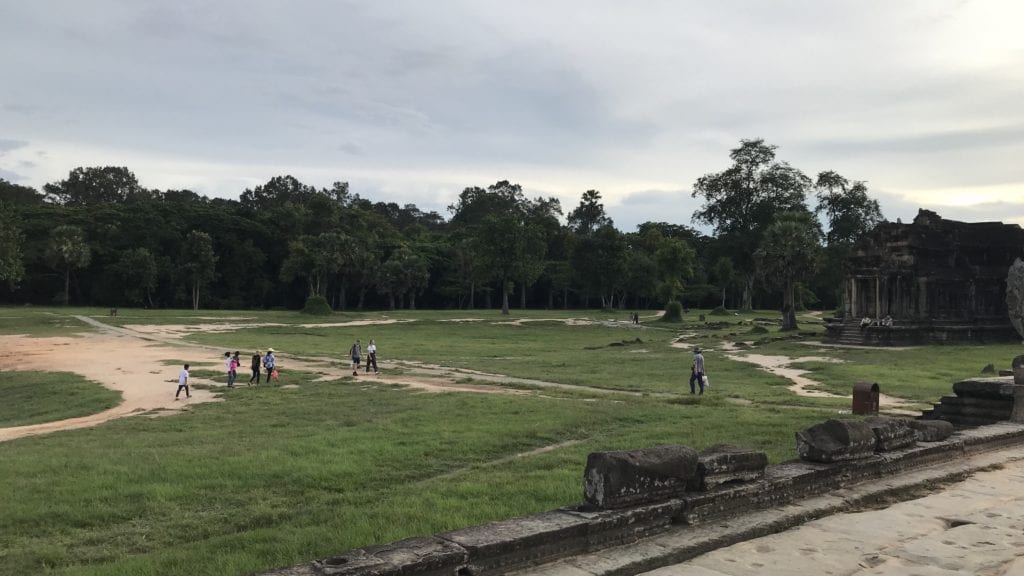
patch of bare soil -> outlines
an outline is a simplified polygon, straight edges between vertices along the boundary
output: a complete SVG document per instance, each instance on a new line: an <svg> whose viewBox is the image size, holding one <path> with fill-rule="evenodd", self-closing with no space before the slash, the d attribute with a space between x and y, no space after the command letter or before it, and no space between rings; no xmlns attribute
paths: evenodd
<svg viewBox="0 0 1024 576"><path fill-rule="evenodd" d="M825 398L851 398L851 396L839 395L815 388L821 386L820 382L815 381L805 376L809 371L791 367L790 364L805 362L818 362L841 363L842 360L825 356L812 356L792 358L787 356L777 356L754 354L733 354L725 356L733 360L755 364L760 368L768 372L788 379L793 383L788 389L799 396ZM912 415L917 415L921 412L911 409L916 403L903 399L883 394L879 394L879 409L889 413Z"/></svg>
<svg viewBox="0 0 1024 576"><path fill-rule="evenodd" d="M195 350L169 350L136 338L107 334L91 334L77 338L31 338L15 336L0 336L0 363L6 370L29 371L58 371L75 373L122 393L123 401L118 406L96 414L64 420L17 427L0 428L0 441L56 431L83 428L134 414L156 411L178 412L193 404L219 400L212 391L192 389L192 399L174 399L180 366L163 366L162 361L168 358L196 357ZM205 367L196 363L195 368Z"/></svg>
<svg viewBox="0 0 1024 576"><path fill-rule="evenodd" d="M415 322L411 319L400 320L396 319L383 319L381 320L358 320L346 322L289 324L279 323L240 323L224 322L176 325L172 324L135 324L122 326L121 329L144 335L168 339L180 339L195 333L218 333L231 332L248 328L281 327L291 327L307 329L380 325Z"/></svg>

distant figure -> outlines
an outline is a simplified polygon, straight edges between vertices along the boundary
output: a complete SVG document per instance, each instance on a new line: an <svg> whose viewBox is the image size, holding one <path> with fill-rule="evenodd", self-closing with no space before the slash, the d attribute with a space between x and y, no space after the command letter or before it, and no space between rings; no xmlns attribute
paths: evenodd
<svg viewBox="0 0 1024 576"><path fill-rule="evenodd" d="M118 313L118 311L117 307L111 307L109 313L111 317L117 317Z"/></svg>
<svg viewBox="0 0 1024 576"><path fill-rule="evenodd" d="M377 348L373 339L370 339L367 348L366 373L369 373L370 367L372 363L373 369L375 374L378 374L378 369L377 365L376 352Z"/></svg>
<svg viewBox="0 0 1024 576"><path fill-rule="evenodd" d="M891 327L893 326L893 319L890 315L886 315L886 316L882 321L882 326Z"/></svg>
<svg viewBox="0 0 1024 576"><path fill-rule="evenodd" d="M252 375L247 385L253 385L254 379L257 386L260 382L260 376L262 357L261 352L257 351L251 358L251 369Z"/></svg>
<svg viewBox="0 0 1024 576"><path fill-rule="evenodd" d="M704 358L699 347L695 347L693 359L691 366L691 374L689 382L691 391L691 395L695 393L695 382L699 383L700 395L703 395L705 386L704 381L705 373Z"/></svg>
<svg viewBox="0 0 1024 576"><path fill-rule="evenodd" d="M240 354L239 350L233 353L231 367L232 365L232 377L231 375L232 387L237 381L237 372L241 365Z"/></svg>
<svg viewBox="0 0 1024 576"><path fill-rule="evenodd" d="M267 353L263 359L263 365L266 372L266 380L269 385L271 382L272 373L274 372L276 364L276 360L274 356L274 349L269 347Z"/></svg>
<svg viewBox="0 0 1024 576"><path fill-rule="evenodd" d="M227 374L227 387L232 389L234 382L234 371L236 367L234 366L232 357L230 352L225 352L224 355L225 363L225 367Z"/></svg>
<svg viewBox="0 0 1024 576"><path fill-rule="evenodd" d="M186 399L191 397L188 384L189 374L189 364L184 364L183 369L179 372L178 387L175 396L175 400L179 399L180 393L183 389L186 393Z"/></svg>
<svg viewBox="0 0 1024 576"><path fill-rule="evenodd" d="M872 324L872 321L870 317L865 316L860 322L860 328L862 329L868 327Z"/></svg>
<svg viewBox="0 0 1024 576"><path fill-rule="evenodd" d="M358 376L357 372L361 362L362 350L360 340L356 338L356 340L350 349L352 376Z"/></svg>

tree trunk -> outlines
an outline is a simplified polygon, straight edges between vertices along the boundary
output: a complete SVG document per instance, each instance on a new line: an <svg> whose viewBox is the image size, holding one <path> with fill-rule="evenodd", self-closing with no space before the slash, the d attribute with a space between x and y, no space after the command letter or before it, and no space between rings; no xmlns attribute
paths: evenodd
<svg viewBox="0 0 1024 576"><path fill-rule="evenodd" d="M395 310L395 298L393 293L389 293L389 310Z"/></svg>
<svg viewBox="0 0 1024 576"><path fill-rule="evenodd" d="M64 305L66 308L69 304L69 297L70 275L70 266L66 266L65 283L64 301Z"/></svg>
<svg viewBox="0 0 1024 576"><path fill-rule="evenodd" d="M470 287L469 302L468 307L470 310L475 309L475 282L471 282Z"/></svg>
<svg viewBox="0 0 1024 576"><path fill-rule="evenodd" d="M193 286L193 310L196 311L198 310L199 294L199 289L198 280L195 280Z"/></svg>
<svg viewBox="0 0 1024 576"><path fill-rule="evenodd" d="M721 306L723 310L725 309L726 299L726 290L723 286L721 294L722 295Z"/></svg>
<svg viewBox="0 0 1024 576"><path fill-rule="evenodd" d="M563 308L564 310L568 308L568 289L567 287L563 289Z"/></svg>
<svg viewBox="0 0 1024 576"><path fill-rule="evenodd" d="M346 289L344 283L342 283L339 289L338 294L339 305L336 309L345 310L346 308L346 304L347 296Z"/></svg>
<svg viewBox="0 0 1024 576"><path fill-rule="evenodd" d="M409 308L410 310L414 310L416 309L415 302L415 293L414 291L410 293L409 298Z"/></svg>
<svg viewBox="0 0 1024 576"><path fill-rule="evenodd" d="M752 302L752 298L753 284L754 280L752 276L749 276L744 279L744 284L741 308L744 311L750 311L753 309Z"/></svg>
<svg viewBox="0 0 1024 576"><path fill-rule="evenodd" d="M509 315L509 298L508 283L503 280L502 283L502 302L501 315Z"/></svg>
<svg viewBox="0 0 1024 576"><path fill-rule="evenodd" d="M527 289L525 283L521 284L520 297L520 309L525 310L526 308L526 293Z"/></svg>
<svg viewBox="0 0 1024 576"><path fill-rule="evenodd" d="M360 287L358 303L357 304L357 310L362 311L364 306L366 287Z"/></svg>
<svg viewBox="0 0 1024 576"><path fill-rule="evenodd" d="M553 309L554 305L554 290L553 288L549 288L548 295L548 302L547 309Z"/></svg>
<svg viewBox="0 0 1024 576"><path fill-rule="evenodd" d="M794 294L795 290L794 283L790 280L786 280L783 297L782 320L782 331L788 331L797 330L798 328L796 319L794 301L795 301Z"/></svg>

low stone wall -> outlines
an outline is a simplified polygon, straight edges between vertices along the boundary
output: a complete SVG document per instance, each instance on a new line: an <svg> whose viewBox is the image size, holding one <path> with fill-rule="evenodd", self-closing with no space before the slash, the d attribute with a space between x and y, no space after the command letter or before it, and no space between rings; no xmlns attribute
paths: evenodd
<svg viewBox="0 0 1024 576"><path fill-rule="evenodd" d="M636 542L674 528L704 524L789 504L856 484L883 479L912 470L943 463L952 463L968 455L1024 443L1024 425L1008 422L955 432L944 440L878 453L855 460L826 463L795 461L765 467L760 479L722 484L702 483L698 477L690 485L696 489L706 485L706 491L687 492L665 501L624 508L604 510L585 505L453 531L429 537L409 539L385 545L353 550L305 565L265 572L263 576L479 576L500 574L614 546ZM703 469L721 473L715 466L728 459L718 454L713 463L708 455ZM757 460L745 455L742 462Z"/></svg>

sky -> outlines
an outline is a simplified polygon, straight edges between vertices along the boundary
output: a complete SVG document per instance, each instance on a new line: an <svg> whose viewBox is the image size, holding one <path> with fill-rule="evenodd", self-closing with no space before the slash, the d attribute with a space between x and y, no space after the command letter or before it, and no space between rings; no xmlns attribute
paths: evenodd
<svg viewBox="0 0 1024 576"><path fill-rule="evenodd" d="M343 180L365 199L417 205L444 214L463 188L507 180L521 184L528 196L557 196L567 214L589 188L600 191L609 216L626 232L649 220L688 224L701 202L690 194L697 177L729 167L729 152L744 139L760 138L777 147L777 157L813 176L827 169L866 183L887 219L908 221L923 207L952 220L1024 222L1024 3L1015 1L877 0L798 1L416 0L355 1L183 0L0 0L0 178L39 189L79 166L128 166L147 189L190 189L208 196L235 198L244 190L286 173L318 188Z"/></svg>

